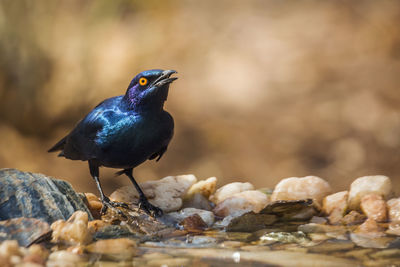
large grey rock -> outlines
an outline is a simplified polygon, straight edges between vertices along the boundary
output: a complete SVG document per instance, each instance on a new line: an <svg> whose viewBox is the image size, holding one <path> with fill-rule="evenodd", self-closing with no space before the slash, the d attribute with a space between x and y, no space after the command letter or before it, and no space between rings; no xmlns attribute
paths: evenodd
<svg viewBox="0 0 400 267"><path fill-rule="evenodd" d="M82 200L69 183L65 181L59 180L40 174L20 171L15 169L0 169L0 220L5 220L15 218L23 217L40 219L50 224L59 219L66 220L77 210L81 210L87 212L91 221L93 219L91 214Z"/></svg>
<svg viewBox="0 0 400 267"><path fill-rule="evenodd" d="M0 221L0 242L7 240L17 240L20 246L28 246L33 243L38 242L42 240L50 239L51 235L51 231L50 227L47 223L37 219L31 218L25 218L16 218L3 221Z"/></svg>

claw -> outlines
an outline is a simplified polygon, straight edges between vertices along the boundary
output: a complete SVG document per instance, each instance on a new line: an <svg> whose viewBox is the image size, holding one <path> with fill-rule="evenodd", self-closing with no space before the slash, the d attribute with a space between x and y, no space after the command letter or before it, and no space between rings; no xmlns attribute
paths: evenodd
<svg viewBox="0 0 400 267"><path fill-rule="evenodd" d="M118 202L111 201L108 197L106 197L102 200L103 206L101 210L101 215L107 214L106 213L108 209L109 208L116 212L119 216L126 218L126 215L120 210L116 207L130 208L129 207L126 203Z"/></svg>
<svg viewBox="0 0 400 267"><path fill-rule="evenodd" d="M150 216L155 217L160 217L163 215L163 211L159 208L153 205L145 198L141 198L139 201L139 208L141 209L150 215Z"/></svg>

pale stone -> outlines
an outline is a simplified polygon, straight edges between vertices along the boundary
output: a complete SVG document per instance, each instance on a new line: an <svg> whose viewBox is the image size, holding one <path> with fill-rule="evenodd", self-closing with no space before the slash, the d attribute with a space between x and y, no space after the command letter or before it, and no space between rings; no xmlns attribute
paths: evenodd
<svg viewBox="0 0 400 267"><path fill-rule="evenodd" d="M387 205L388 209L389 220L393 222L400 222L400 198L394 198L387 201Z"/></svg>
<svg viewBox="0 0 400 267"><path fill-rule="evenodd" d="M92 193L85 193L86 198L88 203L87 204L88 208L92 214L94 218L100 219L101 217L101 210L103 206L102 202L101 201L97 196Z"/></svg>
<svg viewBox="0 0 400 267"><path fill-rule="evenodd" d="M178 211L182 206L182 199L189 189L197 180L194 175L182 175L178 176L169 176L156 181L149 181L139 184L147 197L150 203L160 208L165 212ZM131 203L137 203L139 196L135 188L131 186L125 186L118 189L111 194L110 199L118 202Z"/></svg>
<svg viewBox="0 0 400 267"><path fill-rule="evenodd" d="M60 242L73 245L82 244L87 244L91 242L92 238L92 231L88 227L88 213L81 211L76 211L67 221L59 220L55 222L50 226L53 231L52 236L52 242Z"/></svg>
<svg viewBox="0 0 400 267"><path fill-rule="evenodd" d="M186 218L191 216L195 214L198 214L206 224L210 227L214 224L214 216L213 212L199 209L193 208L185 208L178 212L172 212L167 215L169 215L176 219L179 223L180 222Z"/></svg>
<svg viewBox="0 0 400 267"><path fill-rule="evenodd" d="M352 225L359 224L365 221L366 220L366 216L363 214L361 214L356 211L352 211L346 215L342 218L340 222L343 224L348 225Z"/></svg>
<svg viewBox="0 0 400 267"><path fill-rule="evenodd" d="M234 194L230 197L219 203L213 210L214 213L219 216L224 217L239 211L251 211L258 212L264 208L269 202L269 199L267 195L259 191L255 190L250 190Z"/></svg>
<svg viewBox="0 0 400 267"><path fill-rule="evenodd" d="M71 252L63 250L59 251L56 251L51 253L49 256L48 262L46 264L47 267L51 267L76 266L73 264L77 264L81 262L85 261L85 258L81 256Z"/></svg>
<svg viewBox="0 0 400 267"><path fill-rule="evenodd" d="M21 262L24 255L25 254L23 249L19 247L18 242L15 240L6 240L1 243L0 244L0 260L2 260L2 262L0 262L1 263L6 266L12 266Z"/></svg>
<svg viewBox="0 0 400 267"><path fill-rule="evenodd" d="M388 226L388 230L386 232L387 234L400 236L400 224L397 220L397 222L391 222Z"/></svg>
<svg viewBox="0 0 400 267"><path fill-rule="evenodd" d="M360 234L367 235L371 237L380 237L385 236L384 229L377 224L376 221L371 218L368 218L364 223L360 225L356 228L355 233Z"/></svg>
<svg viewBox="0 0 400 267"><path fill-rule="evenodd" d="M326 196L323 200L323 205L322 209L324 213L328 215L329 221L331 224L335 224L339 223L341 219L342 219L346 212L347 208L348 191L342 191Z"/></svg>
<svg viewBox="0 0 400 267"><path fill-rule="evenodd" d="M314 176L307 176L302 178L296 177L292 177L281 180L276 186L271 196L271 201L284 200L292 200L309 199L313 199L316 203L321 204L323 198L329 194L332 190L328 182L318 177Z"/></svg>
<svg viewBox="0 0 400 267"><path fill-rule="evenodd" d="M191 266L190 262L192 261L188 258L162 258L160 259L155 259L149 260L146 264L146 265L151 266L161 266L176 267L187 266Z"/></svg>
<svg viewBox="0 0 400 267"><path fill-rule="evenodd" d="M118 239L114 239L100 240L95 242L87 246L87 251L98 254L125 254L125 256L132 256L136 255L136 250L137 244L134 240L126 238L116 238Z"/></svg>
<svg viewBox="0 0 400 267"><path fill-rule="evenodd" d="M216 190L215 194L210 196L210 200L216 204L218 204L221 202L237 193L254 189L254 186L248 182L244 183L238 182L233 182L235 183L230 183L223 186L217 190Z"/></svg>
<svg viewBox="0 0 400 267"><path fill-rule="evenodd" d="M329 215L335 209L339 209L344 214L346 211L347 207L348 191L342 191L326 196L323 200L323 206L322 208L324 213Z"/></svg>
<svg viewBox="0 0 400 267"><path fill-rule="evenodd" d="M372 219L378 222L383 222L387 220L387 212L386 203L383 199L381 195L373 194L368 194L364 196L363 196L361 200L361 204L360 205L361 209L367 217Z"/></svg>
<svg viewBox="0 0 400 267"><path fill-rule="evenodd" d="M36 259L38 263L44 263L47 259L48 258L50 253L49 252L46 248L42 246L37 244L33 244L28 248L28 252L31 260L27 259L27 257L24 258L24 261L36 261Z"/></svg>
<svg viewBox="0 0 400 267"><path fill-rule="evenodd" d="M378 175L374 176L366 176L358 178L354 180L350 187L348 203L351 210L360 210L360 204L362 197L368 194L373 193L380 195L385 199L389 197L392 191L392 185L390 180L387 176Z"/></svg>
<svg viewBox="0 0 400 267"><path fill-rule="evenodd" d="M191 198L194 194L199 193L208 198L214 193L216 189L217 179L216 177L211 177L207 179L199 181L191 186L185 196L185 198Z"/></svg>

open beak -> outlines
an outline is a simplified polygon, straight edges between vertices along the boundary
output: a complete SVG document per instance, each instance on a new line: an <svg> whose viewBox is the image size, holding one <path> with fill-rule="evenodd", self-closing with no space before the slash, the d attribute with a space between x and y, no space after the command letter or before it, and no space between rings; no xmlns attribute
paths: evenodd
<svg viewBox="0 0 400 267"><path fill-rule="evenodd" d="M171 83L177 79L179 78L175 77L170 78L171 75L177 73L175 70L166 70L162 72L161 76L160 76L154 81L152 85L156 87L160 87L167 84Z"/></svg>

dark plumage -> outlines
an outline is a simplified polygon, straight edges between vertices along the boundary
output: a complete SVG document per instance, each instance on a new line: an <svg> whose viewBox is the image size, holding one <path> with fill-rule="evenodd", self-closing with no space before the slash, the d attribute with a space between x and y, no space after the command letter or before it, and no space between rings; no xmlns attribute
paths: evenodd
<svg viewBox="0 0 400 267"><path fill-rule="evenodd" d="M104 213L107 208L124 205L114 202L104 195L99 179L99 167L121 168L120 174L124 173L129 177L139 193L140 199L140 205L146 212L156 215L162 215L162 210L150 204L132 175L133 168L149 159L159 160L166 150L173 135L174 122L172 116L162 108L167 98L170 83L177 79L169 77L177 71L169 70L164 71L156 69L140 72L131 82L125 95L113 97L105 100L95 107L86 117L81 120L71 132L52 147L48 152L61 151L59 155L72 160L88 161L91 175L95 180L101 195Z"/></svg>

